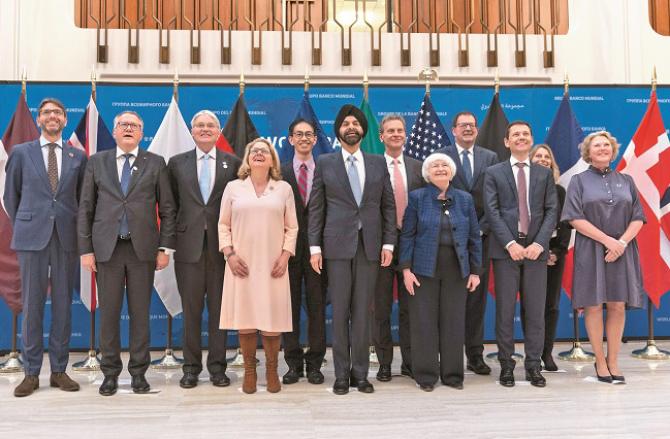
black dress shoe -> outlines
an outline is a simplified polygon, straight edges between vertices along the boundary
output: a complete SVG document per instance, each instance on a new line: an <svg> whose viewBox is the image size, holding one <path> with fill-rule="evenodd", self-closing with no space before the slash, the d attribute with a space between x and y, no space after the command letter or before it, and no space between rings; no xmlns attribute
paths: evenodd
<svg viewBox="0 0 670 439"><path fill-rule="evenodd" d="M413 378L413 372L412 374L411 368L404 364L402 364L401 367L400 371L401 375L411 377L409 378Z"/></svg>
<svg viewBox="0 0 670 439"><path fill-rule="evenodd" d="M231 381L229 377L224 373L226 372L218 372L211 375L210 376L210 380L214 386L221 387L226 387L230 385Z"/></svg>
<svg viewBox="0 0 670 439"><path fill-rule="evenodd" d="M364 380L356 380L355 388L356 387L358 391L358 392L365 393L372 393L374 392L374 388L372 384L366 379L362 379Z"/></svg>
<svg viewBox="0 0 670 439"><path fill-rule="evenodd" d="M194 373L189 372L185 372L181 379L180 380L179 384L181 388L188 389L196 387L198 383L198 377L199 376Z"/></svg>
<svg viewBox="0 0 670 439"><path fill-rule="evenodd" d="M312 384L316 385L321 384L324 382L324 376L320 370L318 369L312 369L307 371L307 378L309 383Z"/></svg>
<svg viewBox="0 0 670 439"><path fill-rule="evenodd" d="M282 379L282 383L287 385L296 383L300 380L298 379L303 376L303 374L302 370L298 370L297 368L289 367L289 369L286 374L283 375Z"/></svg>
<svg viewBox="0 0 670 439"><path fill-rule="evenodd" d="M344 378L346 379L336 379L334 384L333 387L333 393L337 395L344 395L348 393L349 391L349 387L350 383L349 379Z"/></svg>
<svg viewBox="0 0 670 439"><path fill-rule="evenodd" d="M542 355L542 361L544 366L544 370L552 372L554 372L558 371L558 367L554 361L552 356L550 355L552 354Z"/></svg>
<svg viewBox="0 0 670 439"><path fill-rule="evenodd" d="M540 371L539 367L537 368L527 369L525 375L526 381L529 381L532 386L539 387L546 387L546 380L542 375Z"/></svg>
<svg viewBox="0 0 670 439"><path fill-rule="evenodd" d="M423 391L428 392L432 392L434 389L434 385L429 384L423 385L424 384L419 384L419 388Z"/></svg>
<svg viewBox="0 0 670 439"><path fill-rule="evenodd" d="M598 381L606 383L612 383L613 381L613 377L610 375L602 376L598 374L597 366L595 362L594 365L594 366L596 374Z"/></svg>
<svg viewBox="0 0 670 439"><path fill-rule="evenodd" d="M463 390L464 388L464 386L462 382L443 382L444 385L458 390Z"/></svg>
<svg viewBox="0 0 670 439"><path fill-rule="evenodd" d="M115 376L105 376L104 380L99 388L100 395L105 396L110 396L114 395L117 391L118 387L118 378Z"/></svg>
<svg viewBox="0 0 670 439"><path fill-rule="evenodd" d="M391 370L391 365L381 364L380 363L379 369L377 373L376 378L378 381L385 382L391 381L392 377Z"/></svg>
<svg viewBox="0 0 670 439"><path fill-rule="evenodd" d="M144 394L150 392L150 386L146 379L144 375L136 375L132 376L131 383L131 387L133 392L137 394Z"/></svg>
<svg viewBox="0 0 670 439"><path fill-rule="evenodd" d="M467 364L467 369L479 375L489 375L491 372L491 368L483 361L483 356L473 356L472 358L468 359Z"/></svg>
<svg viewBox="0 0 670 439"><path fill-rule="evenodd" d="M509 367L504 367L501 369L499 381L502 386L509 387L513 387L515 384L514 372L513 374L514 369Z"/></svg>

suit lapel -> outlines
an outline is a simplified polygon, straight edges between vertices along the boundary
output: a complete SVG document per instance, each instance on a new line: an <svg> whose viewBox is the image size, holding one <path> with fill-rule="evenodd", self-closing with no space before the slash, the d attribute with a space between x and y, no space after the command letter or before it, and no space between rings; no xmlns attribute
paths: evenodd
<svg viewBox="0 0 670 439"><path fill-rule="evenodd" d="M131 178L128 189L128 194L130 194L134 188L144 172L148 164L146 152L140 148L138 151L138 155L133 164L131 168Z"/></svg>
<svg viewBox="0 0 670 439"><path fill-rule="evenodd" d="M198 178L197 167L198 167L196 150L194 149L188 153L188 154L184 159L184 170L187 177L190 182L189 186L192 192L195 194L196 198L206 204L202 197L202 192L201 194Z"/></svg>
<svg viewBox="0 0 670 439"><path fill-rule="evenodd" d="M458 151L455 145L446 147L446 151L447 155L455 162L457 168L457 172L455 178L459 180L462 186L469 189L469 186L466 181L464 177L464 173L462 164L459 156Z"/></svg>
<svg viewBox="0 0 670 439"><path fill-rule="evenodd" d="M538 184L538 180L539 176L534 165L532 163L529 169L530 174L529 177L529 189L528 187L530 197L529 198L529 204L530 204L529 208L537 204L537 200L536 193L536 189L539 185Z"/></svg>
<svg viewBox="0 0 670 439"><path fill-rule="evenodd" d="M362 153L364 163L365 175L365 180L363 188L363 192L361 198L361 205L362 205L370 191L372 183L371 184L372 179L371 177L374 170L371 163L372 162L371 157L366 154ZM385 165L386 167L386 160ZM353 197L353 191L352 194Z"/></svg>
<svg viewBox="0 0 670 439"><path fill-rule="evenodd" d="M228 179L229 181L228 175L231 171L232 167L228 161L225 154L221 151L217 149L216 154L215 181L211 192L212 194L217 191L221 191L225 181ZM213 198L210 194L210 200ZM198 185L198 193L199 191L199 183ZM207 203L210 201L208 199Z"/></svg>
<svg viewBox="0 0 670 439"><path fill-rule="evenodd" d="M51 191L51 186L46 169L46 165L42 154L41 145L38 139L31 147L30 156L33 162L36 171L40 176L48 189Z"/></svg>
<svg viewBox="0 0 670 439"><path fill-rule="evenodd" d="M474 172L472 182L472 187L473 187L482 174L483 170L483 154L478 150L481 149L477 146L473 146L474 160Z"/></svg>
<svg viewBox="0 0 670 439"><path fill-rule="evenodd" d="M65 146L63 149L62 154L61 175L59 181L57 192L60 191L64 184L65 179L68 177L74 160L74 153L72 152L72 148L64 145Z"/></svg>
<svg viewBox="0 0 670 439"><path fill-rule="evenodd" d="M353 192L350 185L348 176L343 158L341 152L333 153L332 159L336 162L332 167L337 177L337 181L346 182L343 186L353 204L356 205L355 196L354 198ZM366 182L368 180L366 177Z"/></svg>
<svg viewBox="0 0 670 439"><path fill-rule="evenodd" d="M503 167L503 171L506 177L514 195L515 199L518 204L518 194L516 184L514 177L514 174L512 169L511 164L509 160L505 162L505 166Z"/></svg>
<svg viewBox="0 0 670 439"><path fill-rule="evenodd" d="M107 153L107 157L105 157L104 164L105 167L113 186L115 187L119 196L123 198L123 193L121 188L118 170L117 165L116 152L116 148L115 148Z"/></svg>

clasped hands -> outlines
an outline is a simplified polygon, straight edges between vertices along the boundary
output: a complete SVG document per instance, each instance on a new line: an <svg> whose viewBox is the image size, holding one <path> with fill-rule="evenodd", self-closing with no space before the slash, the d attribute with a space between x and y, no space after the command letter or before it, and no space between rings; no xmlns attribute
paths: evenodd
<svg viewBox="0 0 670 439"><path fill-rule="evenodd" d="M524 247L518 243L514 241L507 249L513 261L520 261L524 259L537 260L542 253L543 249L539 244L533 243L526 247Z"/></svg>
<svg viewBox="0 0 670 439"><path fill-rule="evenodd" d="M609 263L617 260L625 252L626 246L621 241L611 237L607 237L607 238L603 244L605 247L605 262Z"/></svg>

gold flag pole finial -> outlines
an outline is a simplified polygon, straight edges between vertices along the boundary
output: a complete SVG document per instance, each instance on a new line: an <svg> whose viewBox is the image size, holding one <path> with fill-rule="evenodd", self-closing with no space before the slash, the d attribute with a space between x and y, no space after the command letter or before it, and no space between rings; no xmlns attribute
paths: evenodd
<svg viewBox="0 0 670 439"><path fill-rule="evenodd" d="M94 67L91 73L91 95L94 102L96 99L96 89L97 75L95 69Z"/></svg>
<svg viewBox="0 0 670 439"><path fill-rule="evenodd" d="M308 92L310 87L310 82L309 71L310 70L306 69L304 79L304 91L307 92Z"/></svg>
<svg viewBox="0 0 670 439"><path fill-rule="evenodd" d="M496 71L494 79L494 93L497 94L499 93L500 86L500 82L498 70L497 68Z"/></svg>
<svg viewBox="0 0 670 439"><path fill-rule="evenodd" d="M367 72L367 70L364 71L363 80L363 89L364 99L367 100L368 100L368 92L369 82Z"/></svg>
<svg viewBox="0 0 670 439"><path fill-rule="evenodd" d="M567 71L566 70L564 77L564 94L566 94L566 96L569 92L569 79Z"/></svg>
<svg viewBox="0 0 670 439"><path fill-rule="evenodd" d="M27 74L25 66L24 66L22 70L21 79L21 86L22 94L25 94L27 89Z"/></svg>
<svg viewBox="0 0 670 439"><path fill-rule="evenodd" d="M654 92L656 91L657 83L657 77L656 66L653 67L652 80L651 86L652 88L652 92Z"/></svg>
<svg viewBox="0 0 670 439"><path fill-rule="evenodd" d="M177 101L178 97L179 77L178 72L176 69L173 78L173 96Z"/></svg>
<svg viewBox="0 0 670 439"><path fill-rule="evenodd" d="M245 90L246 83L245 82L244 73L242 72L240 73L239 86L239 94L242 95L244 94Z"/></svg>
<svg viewBox="0 0 670 439"><path fill-rule="evenodd" d="M425 68L418 74L418 79L425 81L425 91L426 95L430 96L430 91L431 81L437 81L438 77L437 70L429 68Z"/></svg>

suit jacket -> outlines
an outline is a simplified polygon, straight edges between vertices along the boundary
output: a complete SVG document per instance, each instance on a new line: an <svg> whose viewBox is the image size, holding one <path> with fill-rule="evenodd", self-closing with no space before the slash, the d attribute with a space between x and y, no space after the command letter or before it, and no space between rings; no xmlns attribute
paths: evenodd
<svg viewBox="0 0 670 439"><path fill-rule="evenodd" d="M495 259L510 258L509 254L505 248L506 244L517 239L519 234L518 229L519 216L518 199L516 184L510 161L506 160L490 167L486 171L484 187L485 209L490 230L494 237L490 242L491 257ZM545 167L531 163L529 173L529 194L530 222L527 237L528 244L535 242L543 247L545 251L541 254L540 259L545 261L548 256L549 242L553 231L556 226L558 217L558 203L552 171Z"/></svg>
<svg viewBox="0 0 670 439"><path fill-rule="evenodd" d="M482 232L487 235L489 228L485 218L484 199L484 178L486 169L498 162L498 157L496 153L485 148L476 145L473 147L474 159L474 170L471 184L469 186L466 182L462 165L457 149L455 145L450 145L434 152L446 153L457 165L457 173L451 183L455 188L463 190L471 194L474 200L475 207Z"/></svg>
<svg viewBox="0 0 670 439"><path fill-rule="evenodd" d="M433 278L435 274L440 241L441 225L441 219L444 214L443 201L437 198L440 191L435 185L429 185L410 193L408 204L403 221L403 226L400 238L399 268L411 268L413 273ZM464 278L471 274L479 274L481 270L482 248L479 226L473 200L471 195L450 185L446 194L446 198L452 230L454 249L457 255L462 277Z"/></svg>
<svg viewBox="0 0 670 439"><path fill-rule="evenodd" d="M133 248L138 258L143 261L155 260L159 247L175 249L175 208L165 161L162 157L140 148L134 163L127 196L123 195L119 179L116 160L116 148L94 154L89 160L86 169L78 214L79 254L95 253L96 260L103 262L110 261L118 239L119 227L125 206ZM160 228L158 224L157 211L160 218Z"/></svg>
<svg viewBox="0 0 670 439"><path fill-rule="evenodd" d="M307 224L308 224L309 210L310 202L306 207L300 194L294 169L292 160L281 165L281 171L282 177L292 188L299 228L295 254L290 259L290 263L296 263L306 257L309 258Z"/></svg>
<svg viewBox="0 0 670 439"><path fill-rule="evenodd" d="M61 172L55 196L52 192L39 140L14 146L6 164L6 178L4 196L5 207L13 227L11 248L16 251L36 251L44 249L50 240L55 226L62 246L67 251L77 251L76 219L79 197L83 181L87 158L84 152L63 143L62 153Z"/></svg>
<svg viewBox="0 0 670 439"><path fill-rule="evenodd" d="M558 202L558 215L559 220L556 229L556 236L552 237L550 241L550 250L555 253L558 258L564 257L567 252L571 238L572 232L572 228L568 221L560 221L561 214L566 196L566 190L560 185L556 183L556 190Z"/></svg>
<svg viewBox="0 0 670 439"><path fill-rule="evenodd" d="M318 156L309 205L308 224L308 238L310 246L321 246L323 257L327 259L353 259L357 249L359 223L362 224L363 243L367 259L371 261L379 261L382 244L395 245L397 237L395 202L386 162L381 156L362 153L366 175L361 204L357 206L348 178L341 151Z"/></svg>
<svg viewBox="0 0 670 439"><path fill-rule="evenodd" d="M425 186L426 182L422 175L422 162L411 157L406 155L403 155L404 164L407 178L407 190L408 194L415 190ZM409 194L408 197L409 200Z"/></svg>
<svg viewBox="0 0 670 439"><path fill-rule="evenodd" d="M203 201L198 180L196 149L170 157L167 168L175 204L176 216L176 244L174 258L176 262L194 263L199 261L203 248L203 242L206 226L208 253L218 255L223 261L223 255L219 253L218 236L218 223L222 194L228 182L237 179L237 173L241 163L241 159L220 150L216 150L216 168L213 188L207 201Z"/></svg>

